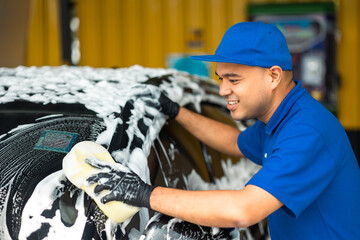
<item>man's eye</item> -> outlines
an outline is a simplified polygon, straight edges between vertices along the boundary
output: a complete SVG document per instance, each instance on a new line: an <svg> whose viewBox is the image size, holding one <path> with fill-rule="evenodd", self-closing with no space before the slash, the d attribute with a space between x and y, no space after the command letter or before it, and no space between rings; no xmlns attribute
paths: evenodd
<svg viewBox="0 0 360 240"><path fill-rule="evenodd" d="M238 82L240 80L234 79L229 79L229 82L234 83Z"/></svg>

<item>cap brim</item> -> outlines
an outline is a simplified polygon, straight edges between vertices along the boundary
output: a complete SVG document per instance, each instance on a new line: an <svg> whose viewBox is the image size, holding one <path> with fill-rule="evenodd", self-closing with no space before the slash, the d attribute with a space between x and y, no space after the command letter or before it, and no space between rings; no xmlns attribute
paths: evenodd
<svg viewBox="0 0 360 240"><path fill-rule="evenodd" d="M234 63L244 65L253 66L257 66L265 68L269 68L272 66L276 65L280 66L280 65L277 64L266 66L258 64L255 64L244 61L237 60L229 58L223 57L216 55L193 55L195 56L190 56L191 59L203 61L212 62L217 62ZM292 70L292 65L288 66L281 66L282 68L284 70Z"/></svg>

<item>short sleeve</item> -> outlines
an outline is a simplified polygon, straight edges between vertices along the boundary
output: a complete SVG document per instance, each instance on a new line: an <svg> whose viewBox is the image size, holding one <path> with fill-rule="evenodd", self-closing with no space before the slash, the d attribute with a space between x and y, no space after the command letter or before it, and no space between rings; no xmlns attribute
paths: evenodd
<svg viewBox="0 0 360 240"><path fill-rule="evenodd" d="M240 150L246 157L257 164L262 165L262 154L263 150L264 134L264 130L265 126L261 121L257 121L255 124L240 133L237 140L237 143Z"/></svg>
<svg viewBox="0 0 360 240"><path fill-rule="evenodd" d="M328 185L335 175L335 161L329 152L322 136L318 131L311 127L306 125L298 125L298 126L282 131L277 138L270 156L263 162L263 167L247 184L255 185L265 190L271 194L284 204L285 210L293 217L298 217L302 211L310 205L321 193Z"/></svg>

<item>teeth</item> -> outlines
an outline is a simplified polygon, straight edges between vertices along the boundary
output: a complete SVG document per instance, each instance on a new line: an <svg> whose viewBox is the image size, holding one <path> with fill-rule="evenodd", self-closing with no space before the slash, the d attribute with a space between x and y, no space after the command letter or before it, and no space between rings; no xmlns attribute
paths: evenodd
<svg viewBox="0 0 360 240"><path fill-rule="evenodd" d="M229 101L228 103L231 105L233 105L239 102L240 101Z"/></svg>

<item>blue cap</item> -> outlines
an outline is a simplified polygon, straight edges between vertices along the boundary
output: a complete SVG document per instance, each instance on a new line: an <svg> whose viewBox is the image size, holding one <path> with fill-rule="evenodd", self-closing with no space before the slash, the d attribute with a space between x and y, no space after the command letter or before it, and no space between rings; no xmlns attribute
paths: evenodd
<svg viewBox="0 0 360 240"><path fill-rule="evenodd" d="M238 23L229 28L224 35L214 55L207 55L191 56L192 59L213 62L224 62L269 68L275 65L279 66L284 70L292 70L292 62L285 37L275 25L271 24L265 24L260 21L256 22L244 22Z"/></svg>

